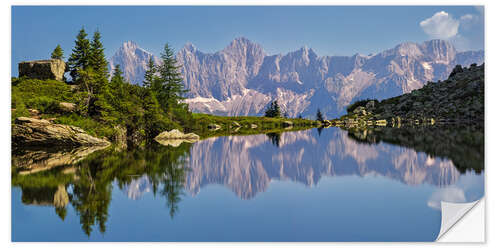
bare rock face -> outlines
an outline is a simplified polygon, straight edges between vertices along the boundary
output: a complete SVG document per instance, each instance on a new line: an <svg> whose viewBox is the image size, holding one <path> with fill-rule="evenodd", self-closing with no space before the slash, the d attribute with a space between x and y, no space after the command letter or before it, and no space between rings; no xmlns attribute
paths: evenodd
<svg viewBox="0 0 500 250"><path fill-rule="evenodd" d="M111 145L109 141L91 136L79 127L52 123L47 120L22 117L18 117L12 127L12 143L14 147L31 146L106 146Z"/></svg>
<svg viewBox="0 0 500 250"><path fill-rule="evenodd" d="M42 79L52 79L62 81L66 66L64 61L60 59L52 59L48 60L25 61L18 64L19 72L19 77L26 76L31 78Z"/></svg>
<svg viewBox="0 0 500 250"><path fill-rule="evenodd" d="M161 64L160 59L149 52L141 48L135 43L131 41L122 43L122 45L109 61L110 73L115 69L115 65L120 64L121 69L124 73L125 78L132 83L142 85L144 79L144 75L150 58L152 58L154 62L157 66Z"/></svg>

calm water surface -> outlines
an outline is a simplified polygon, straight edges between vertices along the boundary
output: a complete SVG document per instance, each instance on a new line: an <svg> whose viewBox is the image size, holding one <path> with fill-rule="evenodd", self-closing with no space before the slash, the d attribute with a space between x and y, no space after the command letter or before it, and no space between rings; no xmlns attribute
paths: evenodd
<svg viewBox="0 0 500 250"><path fill-rule="evenodd" d="M415 130L345 131L334 127L277 134L217 137L190 144L184 143L177 147L159 145L143 150L116 151L109 149L94 152L82 150L67 152L47 152L32 150L13 155L13 165L20 168L13 168L12 181L12 241L433 241L440 231L440 201L469 202L481 198L484 193L484 157L483 134L464 130ZM24 171L34 164L48 168L45 172Z"/></svg>

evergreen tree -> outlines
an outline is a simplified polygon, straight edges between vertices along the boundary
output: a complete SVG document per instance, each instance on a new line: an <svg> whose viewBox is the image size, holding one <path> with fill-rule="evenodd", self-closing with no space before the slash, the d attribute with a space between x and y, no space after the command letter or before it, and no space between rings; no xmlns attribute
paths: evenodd
<svg viewBox="0 0 500 250"><path fill-rule="evenodd" d="M51 58L54 59L60 59L62 60L64 58L63 53L64 53L62 49L59 44L58 44L51 54Z"/></svg>
<svg viewBox="0 0 500 250"><path fill-rule="evenodd" d="M122 73L121 66L118 64L116 64L114 68L113 73L111 80L112 83L115 83L115 86L112 85L111 83L112 87L117 87L116 85L117 83L121 83L125 82L125 80L123 76L123 71Z"/></svg>
<svg viewBox="0 0 500 250"><path fill-rule="evenodd" d="M101 35L99 31L95 31L92 40L90 44L90 59L89 66L92 67L96 77L95 81L97 82L97 86L98 88L107 83L108 75L108 63L106 59L104 54L104 50L103 46L101 42Z"/></svg>
<svg viewBox="0 0 500 250"><path fill-rule="evenodd" d="M150 139L153 138L163 131L172 129L174 126L172 122L162 114L162 110L159 103L151 89L146 89L142 99L143 101L143 106L145 111L144 116L145 128L146 138Z"/></svg>
<svg viewBox="0 0 500 250"><path fill-rule="evenodd" d="M74 82L81 86L79 87L87 92L82 92L82 99L78 100L79 108L83 115L94 115L95 107L94 105L95 99L94 91L95 87L95 74L92 68L82 69L78 68L75 74L78 76Z"/></svg>
<svg viewBox="0 0 500 250"><path fill-rule="evenodd" d="M157 94L158 100L164 111L170 113L174 107L178 107L180 100L184 99L183 94L187 92L184 88L182 82L183 80L179 71L179 66L177 65L177 61L174 56L174 52L167 43L165 45L163 53L162 52L161 57L163 64L159 66L158 71L160 75L159 79L161 84L161 88Z"/></svg>
<svg viewBox="0 0 500 250"><path fill-rule="evenodd" d="M144 76L143 86L147 88L152 88L156 77L157 69L154 63L152 55L149 59L147 66L147 69Z"/></svg>
<svg viewBox="0 0 500 250"><path fill-rule="evenodd" d="M68 60L68 64L70 75L72 78L73 82L77 82L79 77L79 70L87 70L90 64L90 60L91 48L89 40L87 38L87 34L82 26L82 28L77 35L75 42L75 46L72 50L72 54L70 56Z"/></svg>
<svg viewBox="0 0 500 250"><path fill-rule="evenodd" d="M282 116L280 108L276 99L275 101L273 101L265 112L265 116L268 117L280 117Z"/></svg>
<svg viewBox="0 0 500 250"><path fill-rule="evenodd" d="M319 108L318 109L316 115L316 120L318 121L322 121L320 122L324 121L324 117Z"/></svg>

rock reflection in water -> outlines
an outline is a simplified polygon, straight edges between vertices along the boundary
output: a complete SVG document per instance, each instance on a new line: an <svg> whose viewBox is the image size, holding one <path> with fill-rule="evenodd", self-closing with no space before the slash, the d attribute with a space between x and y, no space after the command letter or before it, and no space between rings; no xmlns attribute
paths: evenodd
<svg viewBox="0 0 500 250"><path fill-rule="evenodd" d="M175 216L185 192L195 195L205 186L212 184L224 185L242 199L251 199L268 188L272 180L288 180L310 186L316 185L322 177L345 176L382 176L409 185L427 184L443 188L429 199L428 206L437 208L440 199L465 200L463 190L454 187L461 174L471 169L480 174L484 166L482 140L482 132L473 130L445 130L401 129L396 131L389 129L344 131L337 128L326 128L321 130L312 130L245 136L232 136L211 138L191 144L183 142L175 147L156 144L146 149L130 149L118 152L110 148L98 151L82 150L57 152L27 151L23 154L13 154L12 185L22 189L22 202L27 205L40 205L53 206L59 217L64 220L68 206L72 206L79 217L82 230L89 236L95 227L105 233L113 187L117 187L131 199L140 199L144 193L151 192L165 199L166 207L171 217Z"/></svg>
<svg viewBox="0 0 500 250"><path fill-rule="evenodd" d="M30 174L51 169L56 167L75 164L84 159L90 154L108 147L109 146L94 146L90 147L82 146L83 147L71 148L62 147L64 148L33 148L19 149L13 152L12 157L12 164L20 174Z"/></svg>

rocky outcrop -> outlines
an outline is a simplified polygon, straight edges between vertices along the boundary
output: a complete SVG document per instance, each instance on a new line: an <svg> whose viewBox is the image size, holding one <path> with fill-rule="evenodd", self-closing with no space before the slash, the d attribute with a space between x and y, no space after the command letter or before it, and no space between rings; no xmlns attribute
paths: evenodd
<svg viewBox="0 0 500 250"><path fill-rule="evenodd" d="M193 133L191 133L185 134L176 129L174 129L170 131L164 131L154 138L157 142L163 145L176 147L180 145L181 143L185 142L189 143L193 143L199 140L200 138L199 136Z"/></svg>
<svg viewBox="0 0 500 250"><path fill-rule="evenodd" d="M435 82L430 82L422 88L403 95L398 96L380 101L376 100L364 100L355 103L348 108L348 115L341 117L340 124L345 123L350 119L355 120L357 124L362 124L372 122L376 125L390 123L394 126L403 123L419 124L428 123L430 124L455 122L462 123L484 123L484 63L480 66L473 64L468 68L462 68L459 64L454 68L447 80Z"/></svg>
<svg viewBox="0 0 500 250"><path fill-rule="evenodd" d="M17 118L12 126L12 143L14 147L35 146L109 146L110 142L104 139L97 138L90 135L80 128L74 126L58 124L54 124L47 120L22 117Z"/></svg>
<svg viewBox="0 0 500 250"><path fill-rule="evenodd" d="M64 61L60 59L51 59L49 60L25 61L18 64L19 73L19 77L26 76L31 78L42 79L52 79L62 81L66 66Z"/></svg>

